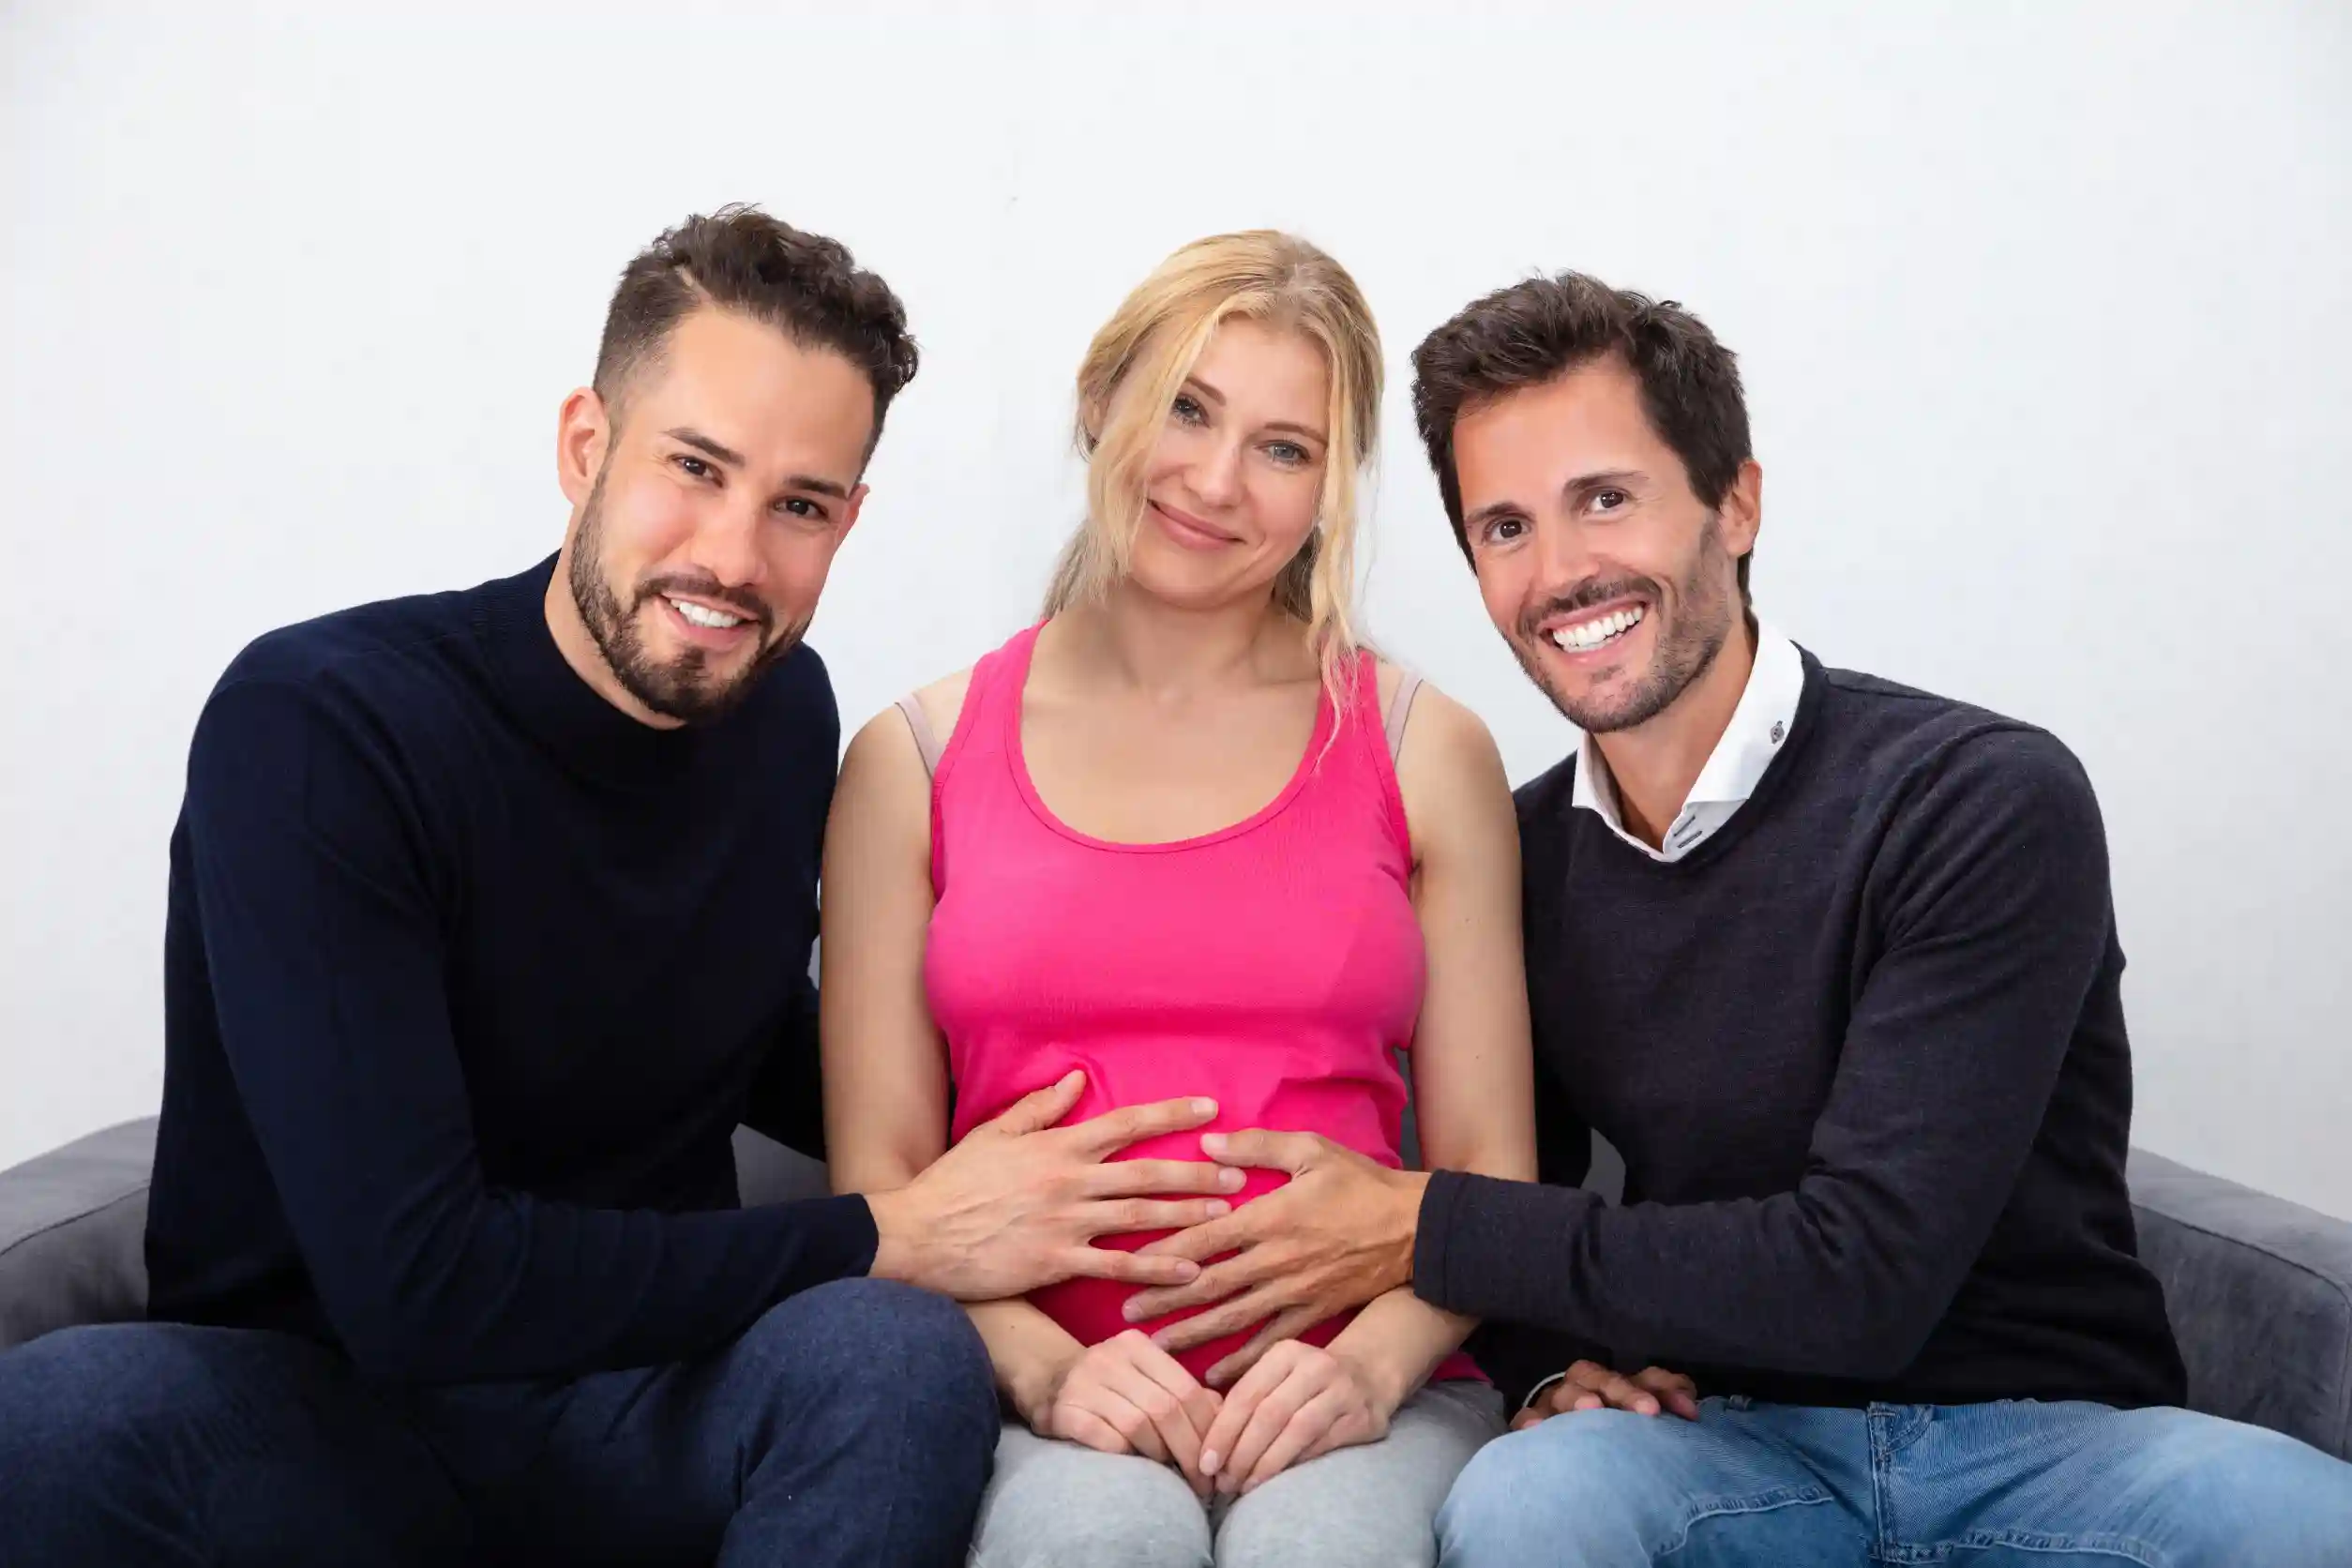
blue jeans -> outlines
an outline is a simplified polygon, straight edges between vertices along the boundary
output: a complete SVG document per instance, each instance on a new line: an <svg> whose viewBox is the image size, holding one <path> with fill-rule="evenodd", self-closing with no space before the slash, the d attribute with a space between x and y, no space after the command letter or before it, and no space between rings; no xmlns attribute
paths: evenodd
<svg viewBox="0 0 2352 1568"><path fill-rule="evenodd" d="M1696 1423L1609 1410L1564 1414L1488 1445L1462 1474L1440 1515L1440 1568L1599 1568L1669 1563L1684 1568L1946 1563L1973 1568L2341 1568L2352 1563L2352 1467L2278 1434L2169 1408L2119 1411L2099 1404L2012 1402L1966 1406L1877 1406L1865 1410L1770 1405L1711 1397Z"/></svg>
<svg viewBox="0 0 2352 1568"><path fill-rule="evenodd" d="M951 1302L901 1285L858 1279L821 1286L773 1307L737 1341L697 1362L566 1380L402 1391L363 1383L342 1359L298 1338L261 1332L144 1324L64 1330L0 1356L0 1556L13 1568L70 1564L334 1564L363 1568L507 1560L748 1565L961 1564L1001 1425L988 1360L964 1313Z"/></svg>

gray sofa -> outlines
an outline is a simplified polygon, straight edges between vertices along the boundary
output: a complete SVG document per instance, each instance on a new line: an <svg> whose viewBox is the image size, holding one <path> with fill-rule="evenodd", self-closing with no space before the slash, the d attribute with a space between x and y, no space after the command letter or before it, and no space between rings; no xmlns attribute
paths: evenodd
<svg viewBox="0 0 2352 1568"><path fill-rule="evenodd" d="M2188 1364L2191 1400L2196 1409L2284 1432L2340 1457L2352 1458L2352 1225L2136 1150L2129 1167L2143 1253L2161 1278ZM150 1119L107 1129L0 1174L0 1350L68 1324L137 1319L144 1308L142 1235L155 1124ZM744 1198L755 1203L823 1191L822 1167L746 1129L735 1140Z"/></svg>

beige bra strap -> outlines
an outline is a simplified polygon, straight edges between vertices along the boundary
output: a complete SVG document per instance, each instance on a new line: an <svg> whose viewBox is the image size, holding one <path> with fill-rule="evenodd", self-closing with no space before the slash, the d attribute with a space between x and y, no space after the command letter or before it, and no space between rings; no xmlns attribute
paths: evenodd
<svg viewBox="0 0 2352 1568"><path fill-rule="evenodd" d="M1393 763L1399 758L1411 706L1423 683L1421 675L1410 671L1400 671L1400 681L1391 699L1386 722L1386 738Z"/></svg>
<svg viewBox="0 0 2352 1568"><path fill-rule="evenodd" d="M906 718L927 775L935 775L942 749L929 721L915 695L910 694L897 700L896 705Z"/></svg>

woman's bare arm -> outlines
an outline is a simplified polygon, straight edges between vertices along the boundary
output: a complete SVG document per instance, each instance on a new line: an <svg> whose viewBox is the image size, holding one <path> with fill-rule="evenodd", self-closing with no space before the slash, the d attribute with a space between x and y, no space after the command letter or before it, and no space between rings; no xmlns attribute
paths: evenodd
<svg viewBox="0 0 2352 1568"><path fill-rule="evenodd" d="M1442 694L1425 686L1412 711L1396 768L1416 850L1414 896L1427 957L1426 987L1410 1058L1422 1165L1530 1181L1536 1175L1531 1048L1520 922L1520 875L1515 814L1499 753L1482 720ZM1410 1394L1475 1326L1473 1319L1429 1306L1406 1287L1374 1300L1332 1344L1334 1352L1354 1359L1376 1382L1376 1393L1391 1409Z"/></svg>
<svg viewBox="0 0 2352 1568"><path fill-rule="evenodd" d="M948 1055L926 1002L921 965L935 899L930 874L930 777L903 715L893 707L867 723L852 740L844 761L826 836L822 887L820 1003L826 1133L831 1180L837 1192L882 1192L903 1185L945 1152L950 1121ZM1027 1302L1018 1299L967 1306L987 1343L1003 1389L1025 1416L1039 1409L1080 1348L1073 1336ZM936 735L952 735L965 679L957 676L921 694Z"/></svg>

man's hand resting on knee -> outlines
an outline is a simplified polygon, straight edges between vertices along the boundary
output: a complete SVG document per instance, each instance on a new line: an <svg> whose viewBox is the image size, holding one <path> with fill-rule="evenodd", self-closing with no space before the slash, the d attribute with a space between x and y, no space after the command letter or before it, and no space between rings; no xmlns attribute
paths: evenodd
<svg viewBox="0 0 2352 1568"><path fill-rule="evenodd" d="M1588 1360L1574 1364L1555 1380L1542 1387L1510 1424L1514 1431L1529 1428L1554 1415L1611 1408L1651 1416L1667 1412L1695 1422L1698 1416L1696 1385L1689 1377L1653 1365L1629 1377Z"/></svg>
<svg viewBox="0 0 2352 1568"><path fill-rule="evenodd" d="M1216 1114L1210 1099L1181 1099L1126 1108L1066 1128L1053 1125L1077 1103L1084 1075L1074 1072L975 1129L903 1187L868 1196L879 1242L871 1276L898 1279L965 1301L995 1301L1073 1277L1106 1278L1140 1286L1178 1286L1195 1279L1200 1267L1192 1259L1097 1248L1092 1243L1101 1235L1192 1227L1229 1213L1225 1199L1176 1195L1230 1193L1243 1185L1242 1172L1211 1163L1141 1159L1106 1163L1108 1156L1138 1141L1201 1126Z"/></svg>

